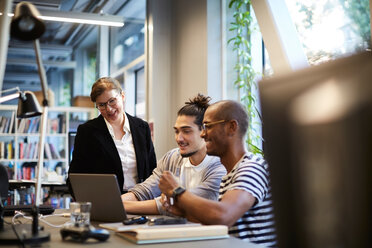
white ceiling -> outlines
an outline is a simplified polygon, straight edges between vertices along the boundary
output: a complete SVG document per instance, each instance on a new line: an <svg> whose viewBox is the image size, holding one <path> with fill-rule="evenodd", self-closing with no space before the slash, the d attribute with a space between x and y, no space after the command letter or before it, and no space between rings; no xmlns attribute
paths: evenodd
<svg viewBox="0 0 372 248"><path fill-rule="evenodd" d="M62 70L68 68L74 67L74 61L71 61L73 49L84 39L92 28L91 25L76 24L55 22L50 22L46 22L46 31L40 39L41 50L46 71L52 68ZM40 12L47 11L51 12L56 11L70 12L77 13L81 12L101 14L102 13L113 15L119 15L123 17L125 21L134 21L139 20L143 23L146 11L144 7L146 0L29 0ZM34 84L39 81L32 42L24 42L11 38L9 41L7 64L3 84L3 90L14 87L16 85L25 87L30 84ZM13 0L13 10L17 3L21 2L21 0Z"/></svg>

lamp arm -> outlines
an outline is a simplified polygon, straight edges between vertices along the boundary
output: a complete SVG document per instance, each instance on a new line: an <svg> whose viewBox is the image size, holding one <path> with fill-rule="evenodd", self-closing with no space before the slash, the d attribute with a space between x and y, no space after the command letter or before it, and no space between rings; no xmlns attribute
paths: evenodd
<svg viewBox="0 0 372 248"><path fill-rule="evenodd" d="M4 93L14 91L20 92L20 88L18 86L4 90L0 91L2 93Z"/></svg>
<svg viewBox="0 0 372 248"><path fill-rule="evenodd" d="M39 75L41 83L42 92L43 94L43 98L42 105L44 106L48 106L48 93L47 95L48 88L45 70L43 64L41 56L40 48L40 44L38 39L35 39L34 42L35 53L37 62Z"/></svg>
<svg viewBox="0 0 372 248"><path fill-rule="evenodd" d="M47 121L48 111L48 104L47 83L46 76L41 57L39 39L34 39L34 45L39 75L42 89L43 97L43 108L41 118L41 124L40 129L41 127L39 142L38 158L37 169L38 169L37 174L36 182L35 197L35 204L37 208L42 202L41 186L42 184L43 162L44 158L44 148L46 132Z"/></svg>

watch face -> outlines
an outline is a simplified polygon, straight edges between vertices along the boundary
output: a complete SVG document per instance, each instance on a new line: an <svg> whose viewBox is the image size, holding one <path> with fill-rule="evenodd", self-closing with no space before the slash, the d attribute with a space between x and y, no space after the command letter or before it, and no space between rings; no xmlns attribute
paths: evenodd
<svg viewBox="0 0 372 248"><path fill-rule="evenodd" d="M184 188L180 186L181 187L177 187L173 192L173 199L174 197L176 201L178 195L183 194L181 193L185 192L185 189Z"/></svg>
<svg viewBox="0 0 372 248"><path fill-rule="evenodd" d="M184 189L181 187L179 187L175 189L175 193L178 194L182 192L183 192Z"/></svg>

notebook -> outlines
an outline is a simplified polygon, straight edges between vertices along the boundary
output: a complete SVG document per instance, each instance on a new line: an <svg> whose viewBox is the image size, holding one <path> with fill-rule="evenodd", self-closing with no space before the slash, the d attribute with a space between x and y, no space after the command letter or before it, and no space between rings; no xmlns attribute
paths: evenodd
<svg viewBox="0 0 372 248"><path fill-rule="evenodd" d="M228 238L228 227L223 225L191 225L183 224L185 225L167 226L151 226L136 228L129 230L118 232L116 234L121 237L127 240L137 244L144 244L161 243L172 242L191 241L200 240L219 239Z"/></svg>
<svg viewBox="0 0 372 248"><path fill-rule="evenodd" d="M121 198L121 192L118 185L116 175L112 174L83 174L71 173L69 176L70 182L77 202L91 202L92 206L90 219L95 221L108 222L121 222L128 217L127 216Z"/></svg>

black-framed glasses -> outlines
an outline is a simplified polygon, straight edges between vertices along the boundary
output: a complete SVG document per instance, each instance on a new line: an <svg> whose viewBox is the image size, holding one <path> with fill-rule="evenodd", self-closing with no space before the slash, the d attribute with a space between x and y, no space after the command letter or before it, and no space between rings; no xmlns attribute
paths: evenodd
<svg viewBox="0 0 372 248"><path fill-rule="evenodd" d="M202 125L202 129L205 130L206 130L216 124L223 123L227 121L228 120L220 120L218 121L206 123L203 123Z"/></svg>
<svg viewBox="0 0 372 248"><path fill-rule="evenodd" d="M107 102L103 103L99 103L97 104L96 102L96 108L100 110L105 110L107 106L107 105L111 107L117 106L116 105L118 100L117 98L120 94L120 93L114 97L109 99Z"/></svg>

